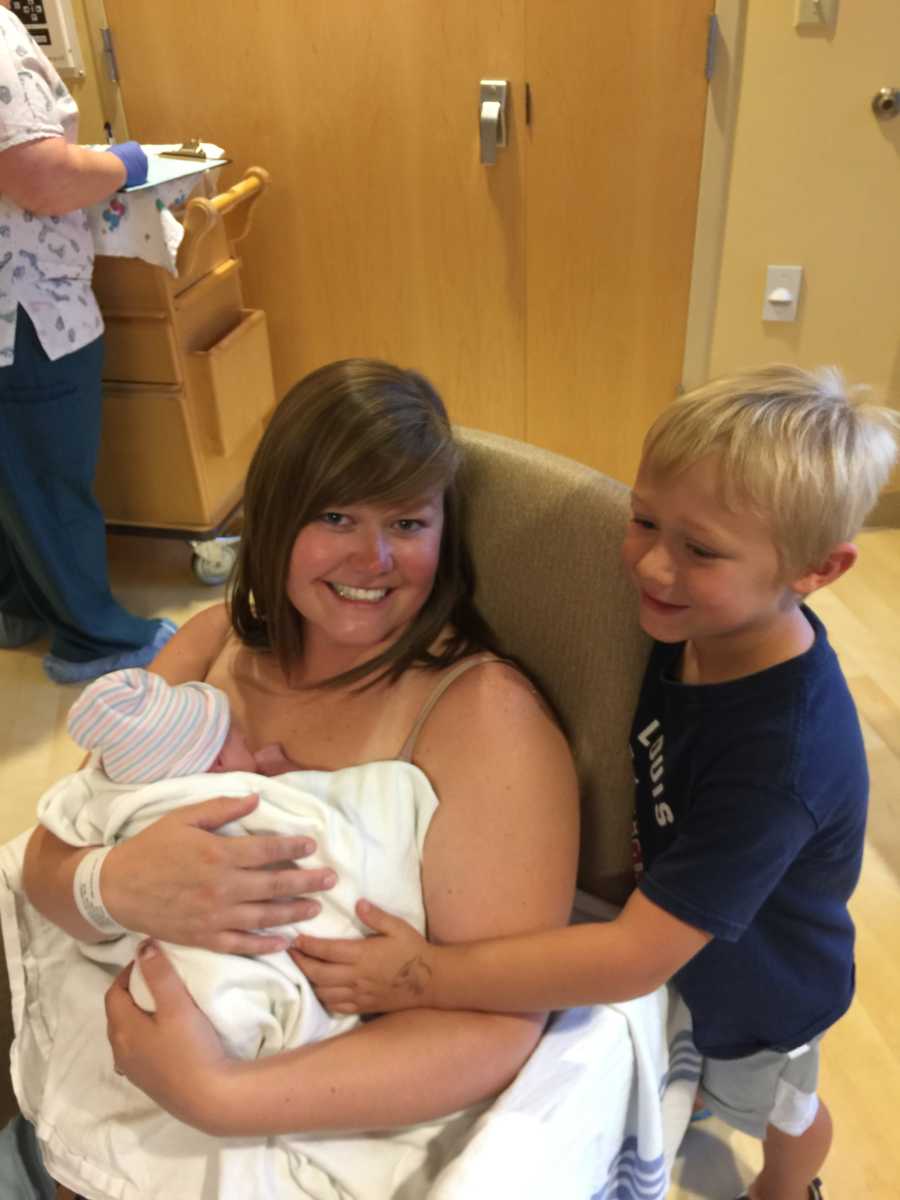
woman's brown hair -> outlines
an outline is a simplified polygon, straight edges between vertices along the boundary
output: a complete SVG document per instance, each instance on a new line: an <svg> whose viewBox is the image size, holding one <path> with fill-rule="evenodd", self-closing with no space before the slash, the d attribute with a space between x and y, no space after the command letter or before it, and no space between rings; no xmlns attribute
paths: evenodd
<svg viewBox="0 0 900 1200"><path fill-rule="evenodd" d="M396 679L412 664L441 669L477 649L496 649L494 637L473 603L474 575L463 532L456 478L461 459L442 400L429 382L418 373L375 360L355 358L329 364L303 378L287 394L276 409L250 464L244 493L244 528L230 596L231 626L246 646L273 652L287 677L303 651L304 622L287 597L287 579L292 548L301 529L328 508L360 503L393 504L410 501L438 488L444 492L444 526L439 561L432 590L425 604L398 640L376 657L324 682L335 686L363 680ZM433 651L438 636L449 625L450 635Z"/></svg>

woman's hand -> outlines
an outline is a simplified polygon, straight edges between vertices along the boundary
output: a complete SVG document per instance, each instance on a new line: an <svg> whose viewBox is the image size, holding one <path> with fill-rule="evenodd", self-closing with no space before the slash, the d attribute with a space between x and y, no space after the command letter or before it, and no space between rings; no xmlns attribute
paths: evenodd
<svg viewBox="0 0 900 1200"><path fill-rule="evenodd" d="M298 935L289 953L313 985L318 997L325 1007L335 1013L381 1013L411 1008L432 1006L433 960L436 950L408 923L387 913L368 901L360 900L356 907L357 914L366 925L381 936L358 939L322 939L307 935Z"/></svg>
<svg viewBox="0 0 900 1200"><path fill-rule="evenodd" d="M172 1115L190 1125L213 1133L211 1115L225 1078L235 1066L227 1057L213 1026L197 1006L157 945L150 940L142 944L138 951L142 973L157 1005L154 1013L146 1013L136 1005L128 990L131 964L120 973L106 994L107 1031L116 1071L126 1077Z"/></svg>
<svg viewBox="0 0 900 1200"><path fill-rule="evenodd" d="M222 797L185 807L164 816L135 837L121 843L106 858L101 877L103 899L109 912L125 927L164 940L228 953L258 955L286 949L290 938L253 931L309 919L320 911L320 902L302 897L334 886L335 873L327 868L301 869L292 861L314 852L316 844L309 838L268 835L220 836L216 829L251 812L259 802L256 796L233 798Z"/></svg>

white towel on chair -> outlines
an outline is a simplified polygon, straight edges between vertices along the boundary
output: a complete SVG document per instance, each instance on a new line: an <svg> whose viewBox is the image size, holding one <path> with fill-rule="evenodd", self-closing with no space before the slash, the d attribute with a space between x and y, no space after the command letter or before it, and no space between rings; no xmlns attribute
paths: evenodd
<svg viewBox="0 0 900 1200"><path fill-rule="evenodd" d="M701 1062L690 1041L690 1021L685 1005L664 987L646 997L623 1004L576 1009L555 1015L538 1047L515 1081L477 1122L463 1152L441 1173L429 1194L429 1200L471 1200L475 1197L514 1196L518 1200L544 1200L552 1196L575 1200L661 1200L666 1195L674 1156L689 1120Z"/></svg>

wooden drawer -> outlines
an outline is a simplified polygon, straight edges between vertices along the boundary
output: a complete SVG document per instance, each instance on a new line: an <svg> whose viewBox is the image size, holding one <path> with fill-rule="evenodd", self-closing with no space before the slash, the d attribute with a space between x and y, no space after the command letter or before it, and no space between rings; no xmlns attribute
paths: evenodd
<svg viewBox="0 0 900 1200"><path fill-rule="evenodd" d="M168 276L164 269L138 259L98 255L95 259L92 280L92 287L102 310L148 311L159 311L167 307L169 293Z"/></svg>
<svg viewBox="0 0 900 1200"><path fill-rule="evenodd" d="M240 323L207 350L186 355L186 371L190 402L205 448L228 458L252 432L257 440L261 432L263 420L274 406L275 397L265 313L261 310L243 309Z"/></svg>
<svg viewBox="0 0 900 1200"><path fill-rule="evenodd" d="M178 344L182 351L203 351L219 341L241 321L244 312L241 285L240 261L229 257L179 295L174 302L174 317Z"/></svg>
<svg viewBox="0 0 900 1200"><path fill-rule="evenodd" d="M136 258L100 255L95 258L92 285L101 309L137 311L156 310L166 306L171 298L182 294L215 268L233 257L224 225L221 221L199 241L190 271L173 276L162 267Z"/></svg>
<svg viewBox="0 0 900 1200"><path fill-rule="evenodd" d="M102 377L104 381L173 384L182 382L182 374L174 332L167 311L151 312L108 310L103 313L106 328Z"/></svg>
<svg viewBox="0 0 900 1200"><path fill-rule="evenodd" d="M175 387L110 384L104 386L102 441L94 490L108 522L165 527L202 527L211 520L199 461L192 440L183 388Z"/></svg>

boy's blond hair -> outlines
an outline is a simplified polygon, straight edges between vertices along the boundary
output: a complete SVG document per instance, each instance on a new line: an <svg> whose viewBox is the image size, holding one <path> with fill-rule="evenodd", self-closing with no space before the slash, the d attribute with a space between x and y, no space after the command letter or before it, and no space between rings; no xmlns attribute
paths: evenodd
<svg viewBox="0 0 900 1200"><path fill-rule="evenodd" d="M641 468L653 475L673 476L711 454L719 456L722 500L731 511L747 505L771 521L774 541L785 571L801 571L820 565L833 547L856 536L897 459L900 413L865 402L866 388L848 388L839 369L825 366L812 372L790 365L775 364L716 380L675 400L656 420L644 440Z"/></svg>

